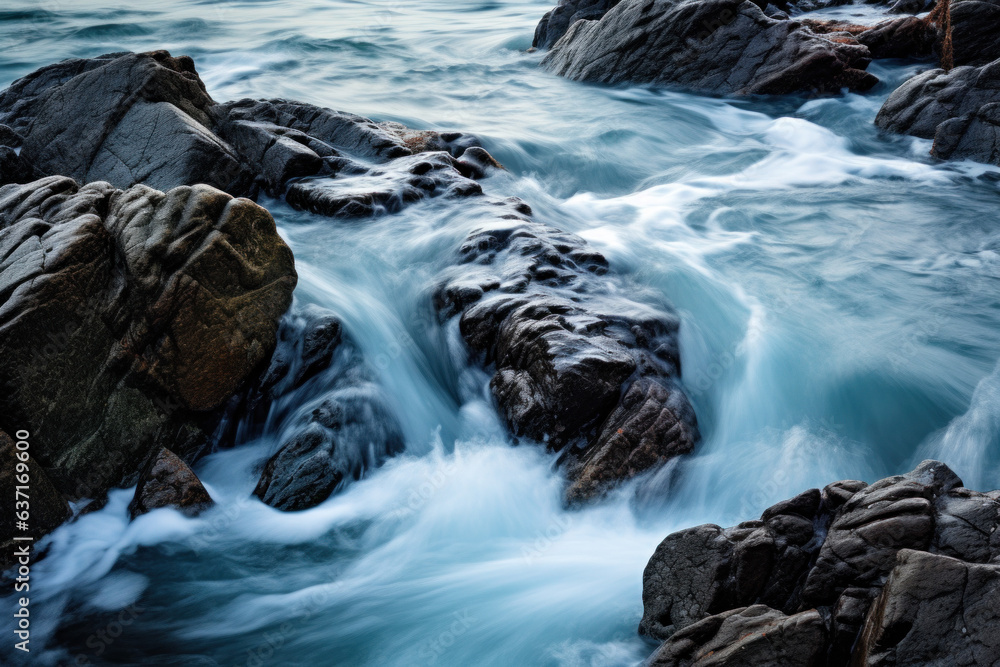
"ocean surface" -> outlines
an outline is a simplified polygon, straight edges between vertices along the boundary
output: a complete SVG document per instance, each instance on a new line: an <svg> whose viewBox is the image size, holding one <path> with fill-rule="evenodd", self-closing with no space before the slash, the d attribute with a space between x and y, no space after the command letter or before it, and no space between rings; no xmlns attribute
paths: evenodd
<svg viewBox="0 0 1000 667"><path fill-rule="evenodd" d="M488 397L486 373L471 365L453 329L433 318L430 299L436 279L480 217L460 201L429 200L372 220L323 219L263 198L294 253L300 278L295 299L334 310L377 369L404 427L407 452L311 511L282 514L251 497L256 469L278 444L275 433L210 455L195 466L218 506L194 519L162 509L128 522L129 489L112 492L108 505L47 537L47 556L32 568L32 664L283 665L637 665L655 648L637 636L643 568L659 541L671 531L705 522L732 525L797 492L844 478L871 480L908 471L923 458L941 458L977 490L1000 487L1000 198L998 169L970 163L941 163L929 158L930 142L880 133L871 122L889 91L930 62L876 61L870 68L883 81L866 95L731 100L645 87L605 87L566 81L538 69L541 54L527 52L535 25L554 0L378 2L363 0L134 1L7 0L0 11L0 87L54 60L118 51L163 49L192 56L214 99L286 97L417 127L475 133L507 170L482 181L487 194L523 197L541 221L579 234L609 257L617 287L650 303L671 302L681 315L683 378L700 420L703 439L695 454L630 484L602 503L574 512L562 508L560 475L544 448L511 444ZM840 7L835 15L871 20L876 8Z"/></svg>

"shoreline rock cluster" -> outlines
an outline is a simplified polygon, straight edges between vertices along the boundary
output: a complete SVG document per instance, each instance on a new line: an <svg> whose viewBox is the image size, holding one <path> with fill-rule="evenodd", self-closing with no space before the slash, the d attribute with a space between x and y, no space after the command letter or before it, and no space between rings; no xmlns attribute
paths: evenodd
<svg viewBox="0 0 1000 667"><path fill-rule="evenodd" d="M925 461L910 473L879 480L871 485L850 479L803 492L764 511L760 519L724 529L714 525L697 526L665 537L648 563L643 574L643 616L638 632L662 643L647 663L651 666L769 665L785 667L836 665L992 665L1000 661L1000 515L1000 491L985 493L969 490L943 462Z"/></svg>

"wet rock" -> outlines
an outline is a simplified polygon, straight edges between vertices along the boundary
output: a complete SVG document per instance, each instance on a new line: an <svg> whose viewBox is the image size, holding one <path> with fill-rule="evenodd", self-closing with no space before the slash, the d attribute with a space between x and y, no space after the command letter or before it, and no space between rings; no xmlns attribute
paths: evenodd
<svg viewBox="0 0 1000 667"><path fill-rule="evenodd" d="M577 20L599 20L621 0L560 0L559 4L545 14L537 26L534 34L532 46L541 49L547 49L553 46L570 28Z"/></svg>
<svg viewBox="0 0 1000 667"><path fill-rule="evenodd" d="M780 94L799 92L837 92L844 88L867 91L878 79L864 70L872 57L867 47L856 43L845 43L816 34L799 22L768 18L758 5L746 0L623 0L598 21L576 21L541 63L552 72L577 80L607 83L635 83L670 84L705 92L727 95Z"/></svg>
<svg viewBox="0 0 1000 667"><path fill-rule="evenodd" d="M132 483L146 460L163 446L182 453L204 441L220 408L270 358L280 317L289 305L296 279L291 252L279 237L268 211L245 199L237 199L208 186L180 187L165 193L140 185L123 191L101 182L81 186L66 177L50 177L24 185L0 187L0 330L0 413L6 422L32 431L32 455L49 473L57 489L70 498L96 497L112 486Z"/></svg>
<svg viewBox="0 0 1000 667"><path fill-rule="evenodd" d="M599 495L620 481L692 449L698 434L693 410L678 383L680 371L677 344L678 319L670 309L644 306L608 289L606 259L576 237L530 221L526 205L516 200L501 203L501 220L469 235L461 249L459 264L447 272L433 299L443 318L458 316L460 333L470 349L493 372L490 387L505 420L515 435L543 443L560 452L570 480L566 499L573 504Z"/></svg>
<svg viewBox="0 0 1000 667"><path fill-rule="evenodd" d="M748 521L726 530L714 525L698 526L667 536L650 559L643 576L643 616L638 632L667 642L653 657L667 664L773 664L798 663L821 655L820 664L994 664L1000 657L995 651L1000 645L985 628L996 619L983 617L981 609L997 607L993 579L1000 568L1000 494L969 491L946 465L927 460L910 473L884 479L869 485L855 481L836 482L821 490L810 490L766 510L759 521ZM806 653L773 658L745 645L755 631L743 624L728 634L719 629L754 605L761 605L755 615L778 623L818 612L822 632L800 642ZM783 640L762 649L785 649ZM980 577L971 593L972 577Z"/></svg>
<svg viewBox="0 0 1000 667"><path fill-rule="evenodd" d="M864 666L991 665L1000 664L1000 634L996 631L1000 623L1000 566L967 563L949 557L904 549L899 554L891 574L871 610L851 664Z"/></svg>
<svg viewBox="0 0 1000 667"><path fill-rule="evenodd" d="M187 464L166 448L161 448L140 475L134 497L129 506L130 516L134 518L158 508L171 507L178 509L188 516L194 516L213 504L212 499L199 479Z"/></svg>
<svg viewBox="0 0 1000 667"><path fill-rule="evenodd" d="M13 537L32 537L35 541L52 531L70 516L70 506L54 487L45 471L30 455L32 440L29 436L27 449L15 448L15 440L0 430L0 490L8 500L7 509L0 517L0 528L2 532L0 566L4 568L14 563L13 555L17 542ZM15 523L17 519L15 506L16 492L19 486L24 488L30 504L28 530L20 530Z"/></svg>
<svg viewBox="0 0 1000 667"><path fill-rule="evenodd" d="M21 148L24 140L10 128L4 125L0 125L0 186L15 183L24 183L36 180L39 176L33 165L21 154Z"/></svg>
<svg viewBox="0 0 1000 667"><path fill-rule="evenodd" d="M280 332L281 341L268 369L247 397L245 410L257 412L251 421L259 421L263 415L278 428L279 447L266 463L254 493L267 504L286 511L307 509L321 503L331 495L403 450L404 440L394 411L374 372L365 362L355 344L343 334L341 323L331 312L315 307L308 307L286 318Z"/></svg>
<svg viewBox="0 0 1000 667"><path fill-rule="evenodd" d="M414 130L396 123L378 123L360 116L287 100L240 100L219 105L211 99L190 58L159 51L145 54L115 53L92 59L69 60L45 67L18 81L0 95L0 122L10 126L10 134L24 140L20 155L3 147L4 133L0 130L0 177L9 183L43 175L67 175L81 182L104 180L121 189L140 183L162 190L202 182L236 195L254 197L260 189L275 197L286 195L291 205L329 216L365 216L394 211L405 204L430 196L467 196L482 193L475 180L498 165L471 135Z"/></svg>
<svg viewBox="0 0 1000 667"><path fill-rule="evenodd" d="M869 26L826 20L802 20L814 33L827 35L829 38L855 42L869 48L872 58L917 58L931 55L938 40L938 29L924 20L913 16L906 16Z"/></svg>
<svg viewBox="0 0 1000 667"><path fill-rule="evenodd" d="M730 610L704 619L677 632L654 653L646 664L650 667L736 667L819 667L825 664L826 628L823 618L817 611L811 610L789 616L763 605Z"/></svg>
<svg viewBox="0 0 1000 667"><path fill-rule="evenodd" d="M985 65L1000 58L1000 0L955 0L950 6L953 40L954 62L957 65Z"/></svg>
<svg viewBox="0 0 1000 667"><path fill-rule="evenodd" d="M71 59L43 68L17 81L0 94L0 121L9 125L24 138L22 153L41 173L68 176L80 182L106 181L122 189L141 182L159 190L202 182L234 194L245 194L253 179L231 147L212 132L217 112L189 57L172 58L165 50L146 54L118 53L91 59Z"/></svg>

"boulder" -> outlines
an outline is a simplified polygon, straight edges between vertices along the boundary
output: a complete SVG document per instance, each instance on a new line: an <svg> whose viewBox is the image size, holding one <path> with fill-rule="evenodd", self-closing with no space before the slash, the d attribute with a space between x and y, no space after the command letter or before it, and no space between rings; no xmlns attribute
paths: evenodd
<svg viewBox="0 0 1000 667"><path fill-rule="evenodd" d="M925 20L914 16L906 16L869 26L829 20L802 19L802 23L808 26L814 33L826 35L830 38L855 42L868 48L873 58L917 58L931 55L938 40L938 32L936 27Z"/></svg>
<svg viewBox="0 0 1000 667"><path fill-rule="evenodd" d="M597 21L578 20L543 59L542 66L555 73L576 80L609 83L633 83L672 84L699 91L725 95L780 94L799 92L835 93L844 88L867 91L878 79L864 70L872 59L868 48L851 40L840 41L816 34L800 22L770 18L750 0L623 0Z"/></svg>
<svg viewBox="0 0 1000 667"><path fill-rule="evenodd" d="M1000 165L1000 59L980 67L966 66L956 67L949 72L939 69L930 70L909 79L891 94L881 108L875 120L876 125L885 130L935 140L930 154L943 159L968 159Z"/></svg>
<svg viewBox="0 0 1000 667"><path fill-rule="evenodd" d="M695 415L679 384L678 319L668 307L655 308L632 301L609 287L607 260L576 237L530 221L530 210L520 200L498 202L504 212L496 223L471 233L460 250L458 264L447 272L435 294L435 306L444 318L459 317L459 332L471 351L493 372L489 387L511 432L559 451L570 481L566 499L572 503L599 496L618 482L691 450L698 436Z"/></svg>
<svg viewBox="0 0 1000 667"><path fill-rule="evenodd" d="M159 51L145 54L115 53L91 59L73 59L45 67L15 82L0 95L0 119L22 143L20 156L3 147L5 133L0 129L0 177L9 183L31 180L20 174L69 176L81 182L106 181L121 189L140 183L162 190L202 182L234 195L254 197L261 188L273 197L286 196L292 206L332 217L367 216L394 211L408 203L431 196L468 196L482 193L474 179L485 175L487 167L500 167L471 135L413 130L397 123L377 123L364 117L288 100L241 100L220 104L211 99L190 58Z"/></svg>
<svg viewBox="0 0 1000 667"><path fill-rule="evenodd" d="M651 660L651 664L678 665L743 664L880 664L909 665L994 664L1000 661L992 611L997 608L995 581L1000 564L1000 492L981 493L964 488L960 479L945 464L926 460L911 472L869 484L847 480L804 492L765 511L759 521L748 521L727 530L710 524L667 535L649 561L643 575L643 614L639 633L666 642ZM759 634L775 641L769 646L755 640L757 622L774 625ZM794 642L784 642L787 625L806 634ZM795 645L800 652L771 654L765 651L788 651ZM754 621L743 619L752 609Z"/></svg>
<svg viewBox="0 0 1000 667"><path fill-rule="evenodd" d="M537 26L533 38L532 47L540 49L548 49L558 41L577 20L599 20L621 0L560 0L559 4L544 15Z"/></svg>
<svg viewBox="0 0 1000 667"><path fill-rule="evenodd" d="M826 664L825 657L827 629L822 617L815 609L789 616L763 605L730 610L704 619L676 633L659 648L646 663L647 667L821 667Z"/></svg>
<svg viewBox="0 0 1000 667"><path fill-rule="evenodd" d="M168 507L176 508L188 516L194 516L212 505L213 501L201 482L188 465L172 452L162 447L157 454L151 459L140 475L134 497L129 506L130 515L133 518L159 508Z"/></svg>
<svg viewBox="0 0 1000 667"><path fill-rule="evenodd" d="M286 317L279 334L281 340L268 368L245 398L241 411L246 431L267 420L278 439L277 450L267 461L254 492L265 503L285 511L301 510L316 506L333 494L404 449L404 441L399 423L385 393L355 344L343 333L340 321L330 312L311 305Z"/></svg>
<svg viewBox="0 0 1000 667"><path fill-rule="evenodd" d="M1000 58L1000 0L954 0L950 7L953 38L954 65L985 65Z"/></svg>
<svg viewBox="0 0 1000 667"><path fill-rule="evenodd" d="M289 305L296 280L292 254L277 233L273 219L263 208L205 185L177 188L165 193L141 185L122 191L103 181L82 186L66 177L50 177L27 184L0 187L0 307L0 419L4 428L24 428L32 433L32 455L48 472L56 488L70 498L96 497L112 486L131 484L149 457L164 447L183 453L203 442L225 402L258 372L274 350L279 319Z"/></svg>
<svg viewBox="0 0 1000 667"><path fill-rule="evenodd" d="M862 666L909 666L996 665L1000 663L1000 565L972 564L945 556L910 550L899 551L894 568L870 612L851 664Z"/></svg>

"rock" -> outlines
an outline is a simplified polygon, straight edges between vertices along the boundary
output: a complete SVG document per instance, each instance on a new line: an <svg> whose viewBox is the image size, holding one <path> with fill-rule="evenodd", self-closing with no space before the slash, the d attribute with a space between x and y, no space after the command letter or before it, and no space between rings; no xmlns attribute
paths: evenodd
<svg viewBox="0 0 1000 667"><path fill-rule="evenodd" d="M672 84L699 91L724 95L781 94L799 92L835 93L844 88L867 91L878 79L865 71L872 57L867 47L854 43L844 43L818 35L799 22L768 18L759 6L747 0L623 0L598 21L577 21L544 58L542 65L553 72L575 80L609 83L633 83Z"/></svg>
<svg viewBox="0 0 1000 667"><path fill-rule="evenodd" d="M1000 574L1000 566L968 563L945 556L904 549L899 554L891 574L872 608L850 664L875 667L883 665L906 666L996 665L1000 663Z"/></svg>
<svg viewBox="0 0 1000 667"><path fill-rule="evenodd" d="M281 341L268 370L247 397L244 410L251 424L266 415L280 437L278 448L266 463L254 493L267 504L286 511L307 509L321 503L334 493L404 449L404 439L394 412L372 369L366 364L355 344L344 336L340 322L332 313L310 306L287 318L280 331Z"/></svg>
<svg viewBox="0 0 1000 667"><path fill-rule="evenodd" d="M887 13L894 14L918 14L931 10L936 3L936 0L896 0L896 2L890 6Z"/></svg>
<svg viewBox="0 0 1000 667"><path fill-rule="evenodd" d="M12 135L23 137L22 155L12 154L0 145L0 177L9 183L29 180L26 175L66 175L82 182L102 180L122 189L140 183L162 190L202 182L234 195L255 197L260 188L275 197L286 195L291 205L327 216L367 216L398 210L402 205L431 196L468 196L482 193L474 179L486 175L489 167L500 167L471 135L412 130L397 123L378 123L356 115L285 100L240 100L219 105L210 98L189 57L171 57L165 50L146 54L114 53L91 59L68 60L43 68L17 81L0 95L0 122L10 125Z"/></svg>
<svg viewBox="0 0 1000 667"><path fill-rule="evenodd" d="M560 0L559 4L544 15L535 30L532 47L542 49L548 49L558 41L577 20L599 20L621 0Z"/></svg>
<svg viewBox="0 0 1000 667"><path fill-rule="evenodd" d="M837 21L805 19L801 21L815 33L827 35L831 38L852 41L867 47L873 58L917 58L931 55L938 39L937 29L922 19L912 16L907 16L879 23L873 26L858 25Z"/></svg>
<svg viewBox="0 0 1000 667"><path fill-rule="evenodd" d="M36 180L39 176L33 165L21 154L21 148L24 140L10 128L4 125L0 125L0 186L15 183L24 183Z"/></svg>
<svg viewBox="0 0 1000 667"><path fill-rule="evenodd" d="M571 481L566 500L573 503L596 497L618 483L693 448L698 433L694 413L678 382L680 371L677 344L678 319L672 310L641 305L608 288L606 259L578 238L529 221L530 210L520 201L500 202L504 212L496 223L470 234L460 251L459 264L446 273L433 299L443 318L458 316L460 334L472 352L494 371L489 385L503 417L515 435L543 443L559 451Z"/></svg>
<svg viewBox="0 0 1000 667"><path fill-rule="evenodd" d="M955 0L951 5L951 22L953 37L954 65L985 65L1000 58L1000 0Z"/></svg>
<svg viewBox="0 0 1000 667"><path fill-rule="evenodd" d="M134 518L158 508L171 507L178 509L188 516L194 516L213 504L212 499L199 479L187 464L166 448L161 448L140 475L134 497L129 506L130 516Z"/></svg>
<svg viewBox="0 0 1000 667"><path fill-rule="evenodd" d="M0 567L5 568L14 563L13 554L18 542L13 537L32 537L35 541L52 531L70 516L71 512L68 504L52 484L44 470L30 455L32 438L20 441L28 443L27 448L15 448L15 441L5 431L0 431L0 489L7 500L7 511L0 516L0 528L4 537L0 541L2 552L0 556ZM15 501L22 498L16 496L17 486L23 487L30 505L27 531L17 529Z"/></svg>
<svg viewBox="0 0 1000 667"><path fill-rule="evenodd" d="M57 489L70 498L96 497L112 486L130 484L147 459L163 446L182 453L204 442L222 405L264 365L274 349L279 318L289 305L296 280L292 256L266 210L245 199L237 199L208 186L181 187L164 193L139 185L124 191L102 182L81 186L66 177L50 177L24 185L0 187L0 321L0 411L5 422L32 432L32 455L48 471Z"/></svg>
<svg viewBox="0 0 1000 667"><path fill-rule="evenodd" d="M730 610L704 619L676 633L655 652L646 664L650 667L819 667L825 664L826 626L818 611L812 610L789 616L760 604L748 607Z"/></svg>
<svg viewBox="0 0 1000 667"><path fill-rule="evenodd" d="M868 587L881 586L895 562L896 553L904 548L925 550L931 546L934 536L934 499L961 485L961 480L946 466L938 462L926 461L910 473L881 480L855 493L834 515L816 560L804 584L803 597L806 603L813 605L833 604L838 596L848 587Z"/></svg>
<svg viewBox="0 0 1000 667"><path fill-rule="evenodd" d="M92 59L71 59L46 67L15 82L0 95L0 119L24 137L23 155L43 173L68 176L80 182L107 181L120 189L141 183L160 189L203 183L233 194L245 194L253 179L231 147L212 132L217 112L189 57L172 58L165 50L145 54L115 53Z"/></svg>
<svg viewBox="0 0 1000 667"><path fill-rule="evenodd" d="M910 473L884 479L869 485L855 481L836 482L820 490L812 489L766 510L759 521L748 521L726 530L714 525L698 526L667 536L650 559L643 576L643 616L638 632L665 642L649 664L801 664L819 657L819 664L994 664L1000 660L999 643L987 629L997 606L995 578L1000 566L1000 492L981 493L965 489L957 476L941 462L925 461ZM783 627L797 618L809 619L815 633L787 645L774 630L760 631L775 642L756 646L754 623L738 618L754 608L754 617ZM804 654L757 654L758 650L783 650L794 645Z"/></svg>

